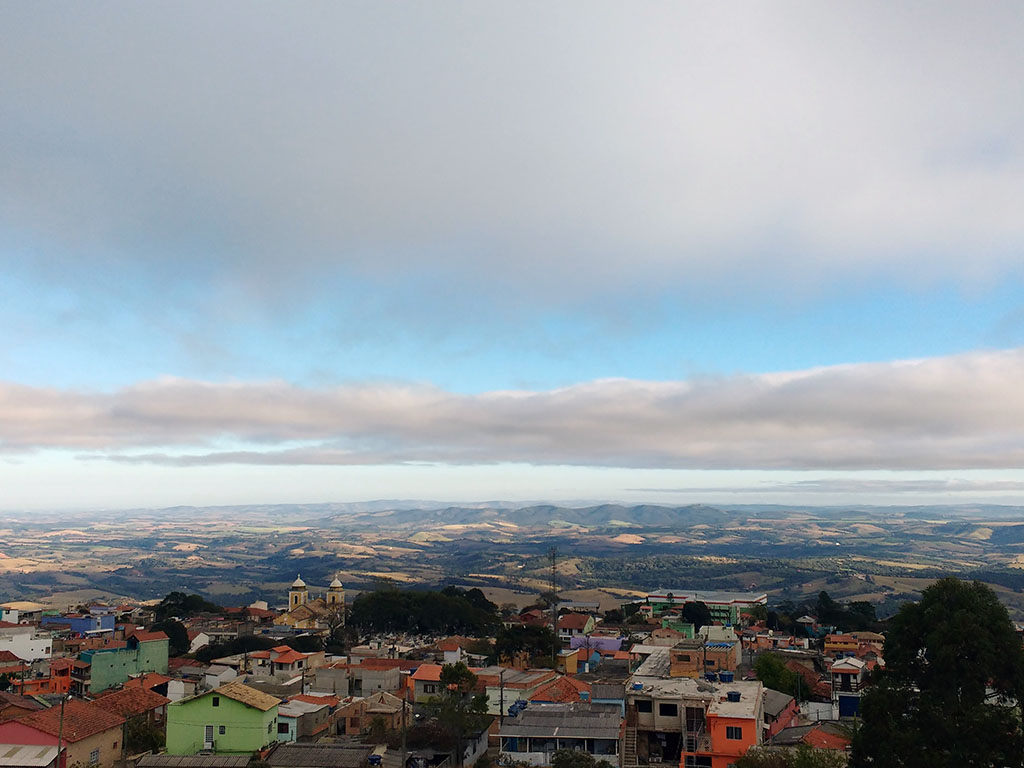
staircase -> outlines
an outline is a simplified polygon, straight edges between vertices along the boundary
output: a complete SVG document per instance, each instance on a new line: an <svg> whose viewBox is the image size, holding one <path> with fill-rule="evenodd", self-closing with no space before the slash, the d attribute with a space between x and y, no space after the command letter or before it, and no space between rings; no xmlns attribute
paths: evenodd
<svg viewBox="0 0 1024 768"><path fill-rule="evenodd" d="M624 728L622 755L622 764L623 768L633 768L638 765L637 754L637 715L634 707L629 707L627 710Z"/></svg>

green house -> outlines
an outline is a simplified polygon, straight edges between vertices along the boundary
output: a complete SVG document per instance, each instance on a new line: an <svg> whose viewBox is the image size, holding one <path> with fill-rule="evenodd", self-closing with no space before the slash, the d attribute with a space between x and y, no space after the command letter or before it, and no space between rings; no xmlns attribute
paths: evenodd
<svg viewBox="0 0 1024 768"><path fill-rule="evenodd" d="M219 754L249 754L262 749L277 740L279 699L234 680L216 689L168 705L166 717L166 750L171 755L193 755L202 752L211 752Z"/></svg>
<svg viewBox="0 0 1024 768"><path fill-rule="evenodd" d="M80 695L95 694L126 682L132 677L149 672L168 673L169 640L164 632L137 632L128 638L124 648L105 648L82 652L78 658L90 665L86 674L78 681L80 690L74 691Z"/></svg>

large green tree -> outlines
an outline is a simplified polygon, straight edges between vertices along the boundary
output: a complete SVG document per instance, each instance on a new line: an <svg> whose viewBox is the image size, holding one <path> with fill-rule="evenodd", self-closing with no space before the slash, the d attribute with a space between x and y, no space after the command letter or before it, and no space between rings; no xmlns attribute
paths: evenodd
<svg viewBox="0 0 1024 768"><path fill-rule="evenodd" d="M919 602L905 605L891 621L885 644L886 669L861 700L862 722L853 739L852 767L902 768L958 768L1024 766L1024 740L1019 703L1024 689L1024 650L1005 609L989 586L945 577L926 589Z"/></svg>
<svg viewBox="0 0 1024 768"><path fill-rule="evenodd" d="M798 694L804 694L808 692L799 690L799 682L800 678L797 673L786 667L782 659L776 653L761 653L754 664L754 670L757 678L767 687L790 695L799 698Z"/></svg>
<svg viewBox="0 0 1024 768"><path fill-rule="evenodd" d="M843 752L829 749L816 749L802 743L794 749L784 748L754 747L735 762L735 768L846 768L847 758Z"/></svg>
<svg viewBox="0 0 1024 768"><path fill-rule="evenodd" d="M487 695L474 692L478 678L461 661L453 665L443 665L440 677L440 695L430 698L428 705L453 748L455 765L462 766L466 737L485 727L491 719L487 715Z"/></svg>

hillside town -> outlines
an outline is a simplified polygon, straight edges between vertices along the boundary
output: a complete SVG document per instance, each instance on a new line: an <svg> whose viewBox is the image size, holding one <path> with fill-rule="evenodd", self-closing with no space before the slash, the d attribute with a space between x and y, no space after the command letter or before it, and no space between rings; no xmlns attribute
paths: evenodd
<svg viewBox="0 0 1024 768"><path fill-rule="evenodd" d="M499 610L478 591L449 588L437 595L431 618L436 624L450 605L471 605L496 621L485 632L445 633L409 626L351 626L369 608L378 619L386 612L365 602L394 600L407 593L371 593L349 604L340 580L318 588L297 577L278 607L262 602L225 609L181 592L149 604L84 605L62 612L25 600L0 605L0 756L4 768L104 768L127 765L210 768L259 764L288 767L385 765L389 768L453 768L457 766L557 766L568 750L589 764L622 768L668 764L686 768L727 768L751 750L821 749L845 757L871 671L884 666L884 636L870 631L843 632L813 615L795 616L790 632L770 627L766 593L663 589L615 608L545 596L524 611Z"/></svg>

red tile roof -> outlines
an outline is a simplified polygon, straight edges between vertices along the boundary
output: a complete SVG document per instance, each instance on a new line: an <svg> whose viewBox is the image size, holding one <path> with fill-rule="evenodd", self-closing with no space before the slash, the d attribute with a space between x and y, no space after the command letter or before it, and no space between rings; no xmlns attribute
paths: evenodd
<svg viewBox="0 0 1024 768"><path fill-rule="evenodd" d="M11 652L12 651L4 650L0 650L0 663L6 663L10 662L15 663L21 663L23 660L19 657Z"/></svg>
<svg viewBox="0 0 1024 768"><path fill-rule="evenodd" d="M436 644L437 649L443 652L451 652L466 646L467 642L467 638L459 636L454 636L444 639Z"/></svg>
<svg viewBox="0 0 1024 768"><path fill-rule="evenodd" d="M168 636L162 631L152 632L148 632L136 630L130 636L135 638L140 642L144 642L160 640L167 640Z"/></svg>
<svg viewBox="0 0 1024 768"><path fill-rule="evenodd" d="M156 687L168 683L172 678L158 673L152 672L143 675L139 677L130 679L124 683L124 688L142 688L151 690Z"/></svg>
<svg viewBox="0 0 1024 768"><path fill-rule="evenodd" d="M588 615L579 613L567 613L559 618L558 627L562 629L583 630L591 619Z"/></svg>
<svg viewBox="0 0 1024 768"><path fill-rule="evenodd" d="M326 695L322 696L309 694L299 694L289 698L289 701L299 701L316 705L326 705L330 707L337 707L341 700L336 696L330 695Z"/></svg>
<svg viewBox="0 0 1024 768"><path fill-rule="evenodd" d="M822 749L845 750L851 745L851 739L831 731L823 729L820 725L807 733L800 741L814 748Z"/></svg>
<svg viewBox="0 0 1024 768"><path fill-rule="evenodd" d="M411 670L421 665L420 662L404 659L392 659L373 657L364 657L358 666L370 669L380 669L380 670L397 668L401 670Z"/></svg>
<svg viewBox="0 0 1024 768"><path fill-rule="evenodd" d="M109 711L126 718L137 716L166 705L170 700L154 691L140 687L131 687L107 693L97 698L93 703Z"/></svg>
<svg viewBox="0 0 1024 768"><path fill-rule="evenodd" d="M542 686L530 697L529 701L561 703L577 702L582 700L581 693L590 693L591 685L571 677L564 676Z"/></svg>
<svg viewBox="0 0 1024 768"><path fill-rule="evenodd" d="M69 742L76 742L102 732L121 727L125 721L123 717L98 706L93 702L86 702L75 699L69 699L64 706L63 729L63 738ZM47 709L27 715L15 721L53 736L59 736L61 727L61 707L57 705Z"/></svg>
<svg viewBox="0 0 1024 768"><path fill-rule="evenodd" d="M421 664L411 676L413 680L429 682L439 682L443 666L435 664Z"/></svg>

